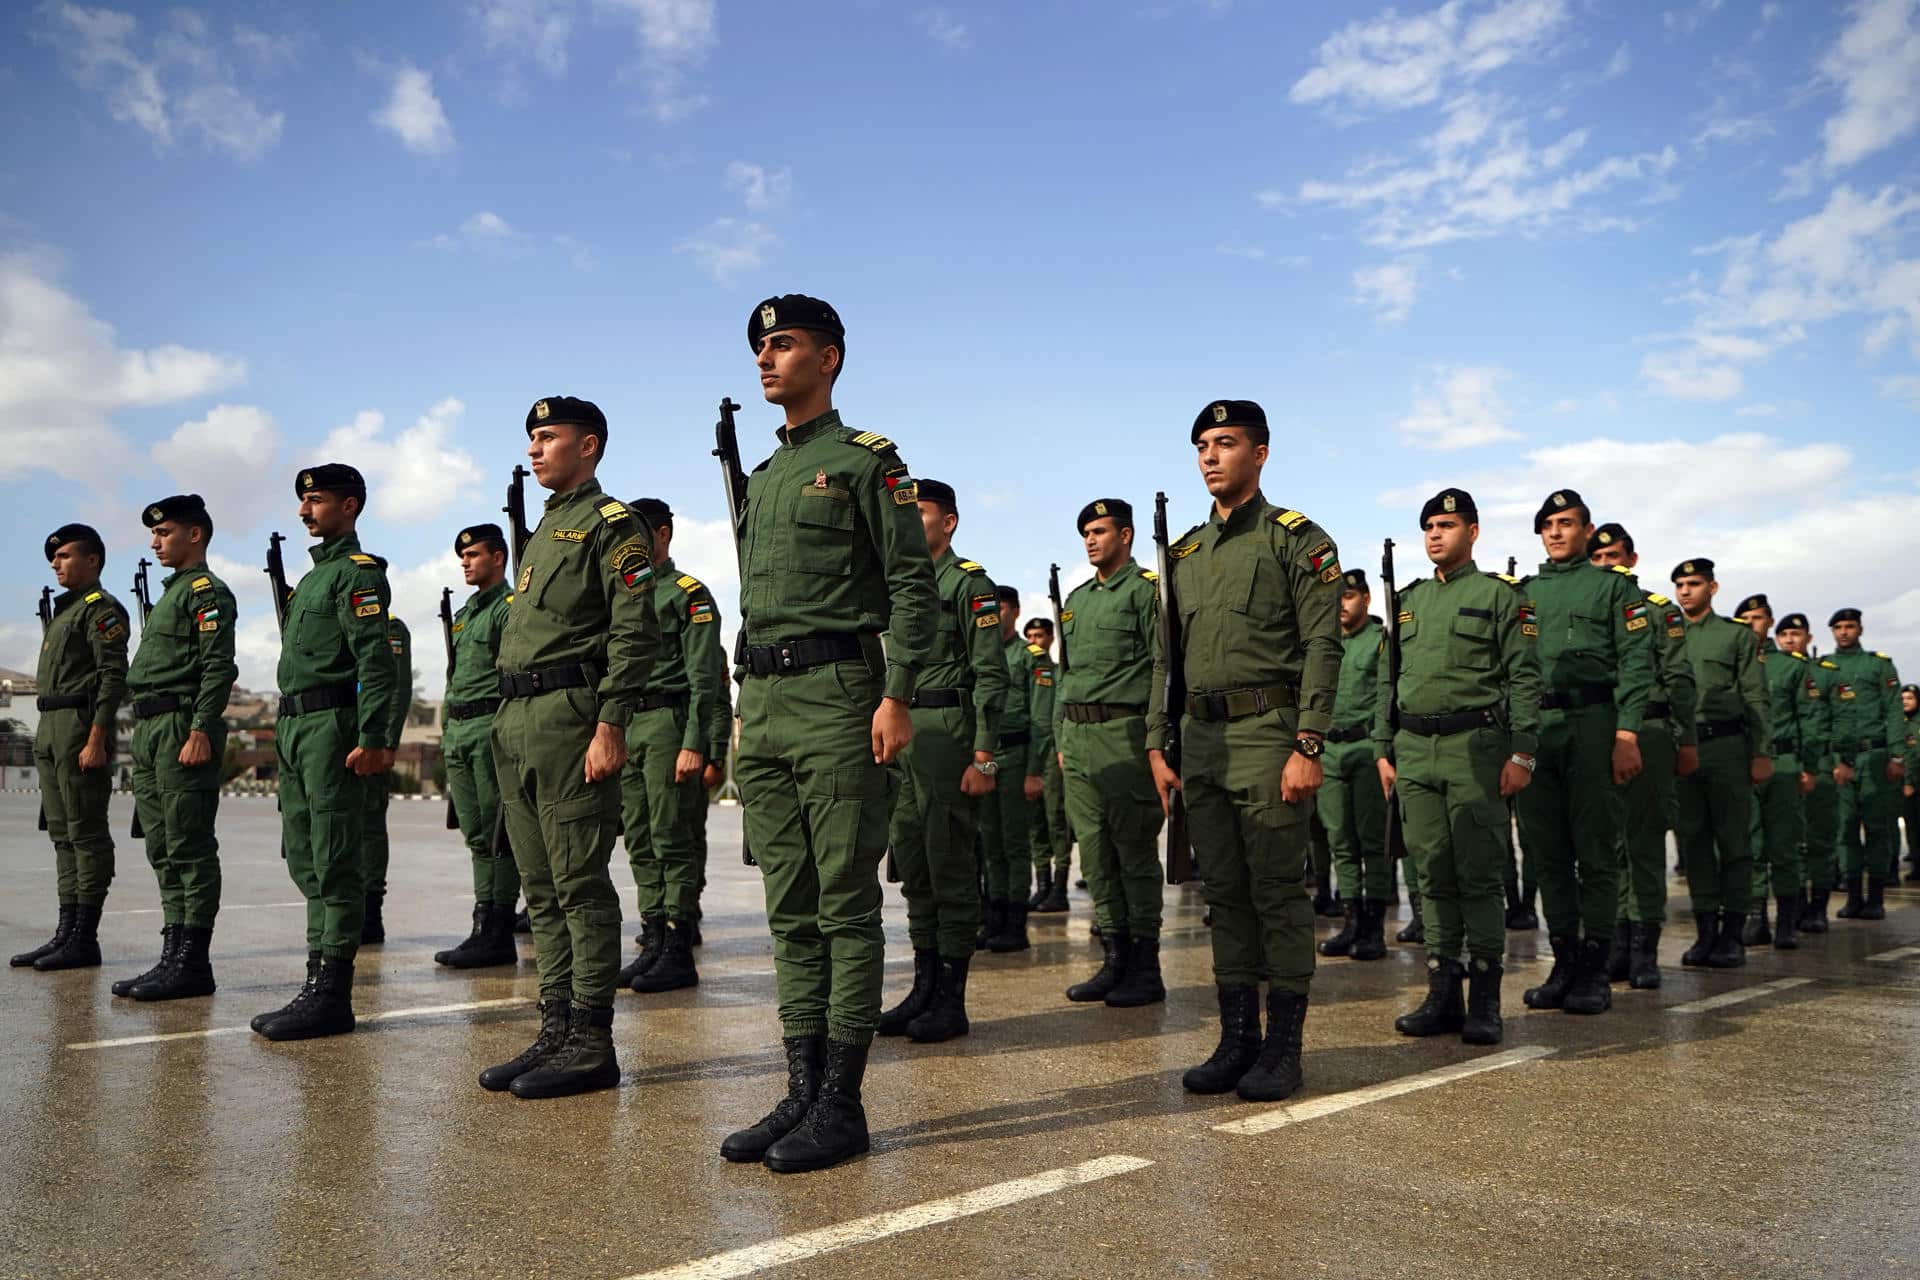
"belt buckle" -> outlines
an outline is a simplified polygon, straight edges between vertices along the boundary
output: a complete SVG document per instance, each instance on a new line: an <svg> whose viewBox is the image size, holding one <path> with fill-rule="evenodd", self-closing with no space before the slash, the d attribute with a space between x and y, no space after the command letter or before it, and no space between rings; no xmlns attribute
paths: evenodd
<svg viewBox="0 0 1920 1280"><path fill-rule="evenodd" d="M792 643L781 643L775 647L774 656L777 671L783 672L790 672L798 669L798 661Z"/></svg>
<svg viewBox="0 0 1920 1280"><path fill-rule="evenodd" d="M1265 691L1260 689L1253 690L1254 714L1263 714L1269 710L1270 706Z"/></svg>
<svg viewBox="0 0 1920 1280"><path fill-rule="evenodd" d="M526 674L530 690L535 693L543 692L543 681L540 671L531 671Z"/></svg>

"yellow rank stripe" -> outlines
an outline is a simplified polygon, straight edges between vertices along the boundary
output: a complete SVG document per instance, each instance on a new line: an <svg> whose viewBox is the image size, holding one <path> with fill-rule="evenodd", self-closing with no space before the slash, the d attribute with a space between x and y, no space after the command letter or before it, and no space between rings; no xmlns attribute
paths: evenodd
<svg viewBox="0 0 1920 1280"><path fill-rule="evenodd" d="M356 563L365 566L376 566L377 562L373 556L360 553L350 553L349 558Z"/></svg>
<svg viewBox="0 0 1920 1280"><path fill-rule="evenodd" d="M1157 573L1151 570L1141 569L1141 576L1149 582L1157 583L1159 579Z"/></svg>
<svg viewBox="0 0 1920 1280"><path fill-rule="evenodd" d="M624 504L616 499L611 499L599 505L596 510L606 522L611 523L630 518L630 513Z"/></svg>
<svg viewBox="0 0 1920 1280"><path fill-rule="evenodd" d="M979 564L970 560L962 560L958 562L958 567L969 573L980 573L984 572L983 567Z"/></svg>
<svg viewBox="0 0 1920 1280"><path fill-rule="evenodd" d="M1272 518L1274 523L1286 528L1290 531L1296 531L1304 524L1308 522L1308 518L1303 513L1290 509L1277 512Z"/></svg>
<svg viewBox="0 0 1920 1280"><path fill-rule="evenodd" d="M212 580L206 577L202 577L193 581L189 590L196 591L210 589L212 585Z"/></svg>
<svg viewBox="0 0 1920 1280"><path fill-rule="evenodd" d="M96 590L90 593L83 598L83 603L91 603L99 600L104 596L101 591Z"/></svg>
<svg viewBox="0 0 1920 1280"><path fill-rule="evenodd" d="M681 575L676 580L676 585L688 593L701 589L702 585L697 579L690 575Z"/></svg>
<svg viewBox="0 0 1920 1280"><path fill-rule="evenodd" d="M1664 607L1668 606L1672 603L1670 599L1661 593L1654 592L1648 594L1647 598L1648 602L1660 607Z"/></svg>
<svg viewBox="0 0 1920 1280"><path fill-rule="evenodd" d="M875 432L860 432L851 438L848 443L867 448L876 453L880 453L893 449L895 444L888 438Z"/></svg>

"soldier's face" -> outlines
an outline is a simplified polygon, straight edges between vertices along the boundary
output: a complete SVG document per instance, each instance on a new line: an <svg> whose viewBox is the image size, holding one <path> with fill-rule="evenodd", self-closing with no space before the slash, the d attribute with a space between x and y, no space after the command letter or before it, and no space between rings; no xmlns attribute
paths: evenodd
<svg viewBox="0 0 1920 1280"><path fill-rule="evenodd" d="M784 330L763 336L756 358L764 397L768 402L783 406L801 402L829 388L840 361L840 348L819 342L819 336L809 330Z"/></svg>
<svg viewBox="0 0 1920 1280"><path fill-rule="evenodd" d="M1029 626L1025 632L1025 638L1029 643L1039 645L1043 647L1049 647L1051 640L1051 636L1047 629L1039 626Z"/></svg>
<svg viewBox="0 0 1920 1280"><path fill-rule="evenodd" d="M1540 534L1547 557L1557 563L1565 563L1584 555L1594 528L1579 510L1575 509L1550 513L1544 520Z"/></svg>
<svg viewBox="0 0 1920 1280"><path fill-rule="evenodd" d="M101 569L100 558L78 541L64 544L55 551L51 565L57 583L64 591L90 587L98 581Z"/></svg>
<svg viewBox="0 0 1920 1280"><path fill-rule="evenodd" d="M1101 570L1118 565L1131 548L1131 529L1123 530L1113 517L1100 517L1088 522L1082 532L1089 562Z"/></svg>
<svg viewBox="0 0 1920 1280"><path fill-rule="evenodd" d="M1849 648L1859 644L1863 627L1859 622L1843 621L1832 625L1831 632L1838 647Z"/></svg>
<svg viewBox="0 0 1920 1280"><path fill-rule="evenodd" d="M483 589L501 580L505 573L505 554L490 543L482 542L464 548L459 554L465 584Z"/></svg>
<svg viewBox="0 0 1920 1280"><path fill-rule="evenodd" d="M1912 690L1903 690L1901 696L1902 709L1904 713L1911 715L1920 709L1920 695L1916 695Z"/></svg>
<svg viewBox="0 0 1920 1280"><path fill-rule="evenodd" d="M1686 614L1692 618L1703 616L1710 607L1712 598L1718 586L1699 574L1682 576L1674 584L1675 597Z"/></svg>
<svg viewBox="0 0 1920 1280"><path fill-rule="evenodd" d="M1459 564L1469 557L1478 531L1477 524L1471 524L1458 514L1438 514L1429 518L1424 528L1424 548L1431 562L1443 566Z"/></svg>
<svg viewBox="0 0 1920 1280"><path fill-rule="evenodd" d="M957 516L946 512L937 503L922 501L917 504L929 550L937 548L936 555L950 545L951 536L957 525Z"/></svg>
<svg viewBox="0 0 1920 1280"><path fill-rule="evenodd" d="M1244 427L1224 426L1202 432L1196 447L1199 471L1210 494L1216 497L1246 493L1257 485L1259 473L1268 455L1268 446L1251 444Z"/></svg>
<svg viewBox="0 0 1920 1280"><path fill-rule="evenodd" d="M1623 543L1614 542L1604 545L1590 544L1588 549L1591 562L1602 567L1621 567L1634 568L1638 562L1638 556L1629 553Z"/></svg>
<svg viewBox="0 0 1920 1280"><path fill-rule="evenodd" d="M1752 610L1740 616L1740 620L1747 624L1757 637L1764 642L1771 631L1773 620L1771 613L1761 610Z"/></svg>
<svg viewBox="0 0 1920 1280"><path fill-rule="evenodd" d="M574 488L590 475L600 456L600 441L598 437L572 424L542 424L535 427L529 437L527 452L530 470L542 487L558 492Z"/></svg>
<svg viewBox="0 0 1920 1280"><path fill-rule="evenodd" d="M1794 627L1781 630L1776 634L1776 642L1783 651L1802 655L1806 654L1810 643L1810 632L1803 628Z"/></svg>
<svg viewBox="0 0 1920 1280"><path fill-rule="evenodd" d="M193 562L202 551L199 527L172 521L163 521L152 528L150 545L159 564L169 569Z"/></svg>
<svg viewBox="0 0 1920 1280"><path fill-rule="evenodd" d="M353 516L357 511L357 504L349 505L349 500L331 491L312 490L302 498L298 515L310 536L324 539L338 536L352 527Z"/></svg>
<svg viewBox="0 0 1920 1280"><path fill-rule="evenodd" d="M1370 603L1370 593L1353 590L1344 590L1341 597L1341 622L1344 629L1350 631L1358 629L1365 621Z"/></svg>

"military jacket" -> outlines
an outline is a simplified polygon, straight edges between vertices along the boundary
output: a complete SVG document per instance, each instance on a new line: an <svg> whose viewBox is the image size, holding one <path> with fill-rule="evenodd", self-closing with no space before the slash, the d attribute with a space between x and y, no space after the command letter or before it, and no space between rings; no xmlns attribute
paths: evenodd
<svg viewBox="0 0 1920 1280"><path fill-rule="evenodd" d="M1536 616L1539 661L1545 691L1566 692L1585 686L1612 686L1619 730L1638 732L1653 688L1653 648L1640 633L1652 627L1653 612L1633 578L1579 559L1563 564L1542 562L1538 575L1523 580L1520 585Z"/></svg>
<svg viewBox="0 0 1920 1280"><path fill-rule="evenodd" d="M1505 576L1485 573L1470 559L1445 578L1416 579L1400 589L1397 620L1401 645L1398 705L1402 711L1420 715L1444 715L1498 707L1514 751L1531 755L1537 750L1542 680L1533 610L1520 585ZM1392 745L1389 711L1395 697L1388 663L1383 658L1378 667L1379 690L1372 735L1379 753L1385 756Z"/></svg>
<svg viewBox="0 0 1920 1280"><path fill-rule="evenodd" d="M1385 631L1379 620L1369 616L1353 634L1341 634L1342 658L1332 718L1334 726L1342 729L1363 728L1371 736L1379 696L1380 670Z"/></svg>
<svg viewBox="0 0 1920 1280"><path fill-rule="evenodd" d="M1769 637L1761 643L1760 657L1768 687L1772 737L1770 753L1776 757L1791 757L1798 770L1811 772L1828 753L1829 721L1828 700L1822 696L1808 658L1779 649Z"/></svg>
<svg viewBox="0 0 1920 1280"><path fill-rule="evenodd" d="M1898 755L1905 739L1905 723L1899 695L1900 681L1892 660L1884 653L1868 651L1857 645L1850 648L1836 648L1827 658L1837 676L1831 709L1834 750L1839 761L1852 765L1857 754L1870 749L1864 744L1879 741Z"/></svg>
<svg viewBox="0 0 1920 1280"><path fill-rule="evenodd" d="M163 695L177 695L190 703L190 728L208 734L220 729L238 671L235 655L236 601L226 584L204 565L174 572L163 581L161 596L142 625L140 643L127 675L127 694L133 701Z"/></svg>
<svg viewBox="0 0 1920 1280"><path fill-rule="evenodd" d="M1839 667L1829 658L1810 659L1810 671L1814 684L1811 695L1826 702L1824 723L1827 730L1826 750L1821 758L1818 773L1828 775L1838 760L1839 741L1835 718L1839 686L1841 682ZM1833 780L1826 776L1825 781Z"/></svg>
<svg viewBox="0 0 1920 1280"><path fill-rule="evenodd" d="M978 563L962 559L949 547L934 563L939 613L932 644L918 682L919 689L960 689L970 691L973 716L973 751L997 752L1001 716L1007 697L1007 672L1000 639L997 588Z"/></svg>
<svg viewBox="0 0 1920 1280"><path fill-rule="evenodd" d="M348 533L309 548L315 566L291 588L278 668L278 688L286 695L324 687L359 686L356 715L357 746L371 750L388 748L394 698L405 698L411 692L399 690L387 634L387 612L391 593L381 560L361 552L356 534Z"/></svg>
<svg viewBox="0 0 1920 1280"><path fill-rule="evenodd" d="M608 497L595 480L590 479L570 491L549 495L541 521L527 543L497 655L501 671L519 673L576 663L588 666L597 675L598 720L623 729L631 719L633 700L643 692L662 643L653 603L654 567L651 562L651 534L621 501Z"/></svg>
<svg viewBox="0 0 1920 1280"><path fill-rule="evenodd" d="M35 679L39 696L87 695L90 699L90 725L111 730L119 707L127 692L129 620L126 610L112 595L96 586L84 591L65 591L53 599L53 620L44 635Z"/></svg>
<svg viewBox="0 0 1920 1280"><path fill-rule="evenodd" d="M1698 695L1692 664L1687 658L1685 617L1675 601L1660 592L1645 592L1643 598L1649 626L1645 630L1653 645L1654 684L1650 702L1665 702L1669 709L1667 724L1677 746L1697 746L1696 712ZM1616 573L1632 573L1621 566L1613 568Z"/></svg>
<svg viewBox="0 0 1920 1280"><path fill-rule="evenodd" d="M387 723L388 731L387 747L397 750L412 701L413 679L410 630L402 620L389 612L387 639L393 662L396 684L396 694L391 703L391 712Z"/></svg>
<svg viewBox="0 0 1920 1280"><path fill-rule="evenodd" d="M1759 641L1750 627L1711 612L1687 625L1686 643L1688 658L1693 667L1699 695L1698 718L1700 722L1742 720L1751 755L1769 755L1772 731L1767 678L1759 656Z"/></svg>
<svg viewBox="0 0 1920 1280"><path fill-rule="evenodd" d="M1906 773L1903 784L1911 787L1920 781L1920 714L1907 714L1903 712L1905 727Z"/></svg>
<svg viewBox="0 0 1920 1280"><path fill-rule="evenodd" d="M471 596L455 615L453 623L453 660L446 693L447 703L472 703L495 699L498 695L498 674L497 655L509 612L511 599L506 582L502 581Z"/></svg>
<svg viewBox="0 0 1920 1280"><path fill-rule="evenodd" d="M687 693L689 705L680 749L710 755L717 716L715 701L725 698L726 660L720 637L720 615L712 593L698 578L679 572L670 558L658 566L655 580L654 609L663 643L646 685L647 693Z"/></svg>
<svg viewBox="0 0 1920 1280"><path fill-rule="evenodd" d="M853 431L832 411L802 425L779 430L780 447L752 473L740 529L742 623L747 644L760 645L825 633L882 634L886 665L884 696L907 700L917 685L933 635L937 605L932 566L917 506L917 488L890 440L874 433Z"/></svg>
<svg viewBox="0 0 1920 1280"><path fill-rule="evenodd" d="M1046 764L1055 752L1052 729L1054 681L1054 665L1047 649L1017 637L1004 642L1008 682L1008 694L1000 722L1002 740L1024 732L1030 736L1027 746L1019 749L1023 775L1043 777Z"/></svg>
<svg viewBox="0 0 1920 1280"><path fill-rule="evenodd" d="M1062 604L1060 622L1065 659L1055 686L1054 727L1057 736L1066 703L1100 703L1139 706L1145 713L1154 684L1154 666L1159 650L1157 577L1129 558L1103 583L1097 576L1074 589Z"/></svg>

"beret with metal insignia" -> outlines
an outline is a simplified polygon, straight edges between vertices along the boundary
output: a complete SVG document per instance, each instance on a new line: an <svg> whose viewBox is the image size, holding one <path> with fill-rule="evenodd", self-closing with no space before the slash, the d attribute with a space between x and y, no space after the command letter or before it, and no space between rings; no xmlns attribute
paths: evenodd
<svg viewBox="0 0 1920 1280"><path fill-rule="evenodd" d="M296 475L295 496L303 498L310 492L321 491L355 495L365 498L366 488L364 477L355 467L341 463L327 463L304 469Z"/></svg>
<svg viewBox="0 0 1920 1280"><path fill-rule="evenodd" d="M1419 527L1424 530L1429 520L1436 515L1455 514L1462 516L1469 523L1477 522L1477 507L1471 494L1460 488L1448 488L1442 490L1427 501L1420 512Z"/></svg>
<svg viewBox="0 0 1920 1280"><path fill-rule="evenodd" d="M668 503L658 498L644 497L626 504L652 528L672 527L673 513Z"/></svg>
<svg viewBox="0 0 1920 1280"><path fill-rule="evenodd" d="M1710 581L1714 581L1715 565L1711 558L1697 557L1682 562L1675 567L1669 578L1676 583L1686 577L1698 576Z"/></svg>
<svg viewBox="0 0 1920 1280"><path fill-rule="evenodd" d="M170 522L200 525L208 522L208 514L202 497L196 493L162 498L143 509L142 518L145 527L152 528L164 522Z"/></svg>
<svg viewBox="0 0 1920 1280"><path fill-rule="evenodd" d="M1197 414L1190 431L1190 442L1197 445L1203 432L1217 427L1236 426L1264 432L1268 430L1267 418L1261 406L1252 400L1217 400L1210 403Z"/></svg>
<svg viewBox="0 0 1920 1280"><path fill-rule="evenodd" d="M1365 570L1356 568L1348 570L1343 574L1343 590L1370 594L1370 588Z"/></svg>
<svg viewBox="0 0 1920 1280"><path fill-rule="evenodd" d="M1790 613L1779 619L1776 625L1776 632L1792 629L1805 630L1810 630L1810 622L1804 613Z"/></svg>
<svg viewBox="0 0 1920 1280"><path fill-rule="evenodd" d="M789 294L766 299L755 307L750 315L747 330L750 350L757 353L766 334L796 328L827 333L844 344L845 334L844 325L834 308L822 300L801 294Z"/></svg>
<svg viewBox="0 0 1920 1280"><path fill-rule="evenodd" d="M505 535L501 527L494 523L484 523L470 526L460 531L454 542L454 548L457 554L471 545L493 543L504 551L506 544Z"/></svg>
<svg viewBox="0 0 1920 1280"><path fill-rule="evenodd" d="M81 543L88 550L101 557L104 563L104 545L100 535L92 526L79 523L68 523L49 534L45 542L45 557L50 564L59 548L70 543Z"/></svg>
<svg viewBox="0 0 1920 1280"><path fill-rule="evenodd" d="M1850 622L1858 624L1863 622L1862 612L1857 608L1847 607L1836 610L1830 618L1828 623L1830 627L1842 622Z"/></svg>
<svg viewBox="0 0 1920 1280"><path fill-rule="evenodd" d="M957 512L957 499L953 487L945 482L923 478L916 478L917 490L917 500L921 502L933 502L949 511Z"/></svg>
<svg viewBox="0 0 1920 1280"><path fill-rule="evenodd" d="M1622 546L1630 556L1636 550L1633 536L1619 522L1609 522L1599 526L1589 548L1589 552L1598 547Z"/></svg>
<svg viewBox="0 0 1920 1280"><path fill-rule="evenodd" d="M537 425L573 425L604 440L608 435L607 419L600 408L590 401L570 396L552 396L536 401L527 414L524 427L529 438Z"/></svg>
<svg viewBox="0 0 1920 1280"><path fill-rule="evenodd" d="M1773 611L1767 596L1763 593L1756 593L1744 598L1734 612L1734 617L1741 617L1751 612L1764 612L1771 615Z"/></svg>
<svg viewBox="0 0 1920 1280"><path fill-rule="evenodd" d="M1089 503L1081 509L1076 522L1076 530L1083 535L1086 527L1092 520L1110 517L1116 521L1118 527L1123 529L1133 527L1133 511L1129 502L1115 498L1103 498Z"/></svg>
<svg viewBox="0 0 1920 1280"><path fill-rule="evenodd" d="M1561 489L1555 491L1548 496L1537 512L1534 521L1534 533L1541 532L1548 516L1561 511L1570 510L1577 507L1586 510L1590 510L1579 493L1571 489Z"/></svg>

